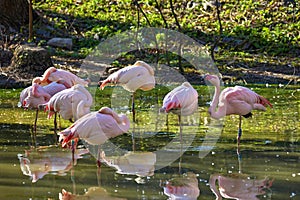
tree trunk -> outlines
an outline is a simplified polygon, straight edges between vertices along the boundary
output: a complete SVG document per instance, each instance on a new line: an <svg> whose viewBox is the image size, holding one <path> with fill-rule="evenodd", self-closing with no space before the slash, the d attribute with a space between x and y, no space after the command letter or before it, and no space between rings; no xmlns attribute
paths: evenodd
<svg viewBox="0 0 300 200"><path fill-rule="evenodd" d="M27 0L0 0L0 25L4 26L6 28L12 28L16 30L17 31L19 30L21 26L28 25L29 19L29 5Z"/></svg>

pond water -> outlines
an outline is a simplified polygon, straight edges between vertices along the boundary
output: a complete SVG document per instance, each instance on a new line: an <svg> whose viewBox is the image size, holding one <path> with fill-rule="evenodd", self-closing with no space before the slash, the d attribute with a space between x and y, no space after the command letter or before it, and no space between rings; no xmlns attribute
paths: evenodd
<svg viewBox="0 0 300 200"><path fill-rule="evenodd" d="M35 111L31 110L26 111L17 107L18 100L21 89L9 90L4 89L0 90L1 99L0 104L0 199L166 199L171 198L176 199L216 199L217 197L225 199L300 199L300 142L299 123L300 93L299 86L259 85L246 85L250 88L269 99L273 105L273 109L269 109L265 112L254 111L251 119L243 119L243 132L240 147L237 148L236 139L238 124L238 116L228 116L221 120L212 120L207 113L213 89L207 86L195 86L199 94L199 109L196 114L182 119L181 128L178 123L177 116L171 114L167 116L157 111L168 88L160 88L147 92L137 92L136 101L136 123L132 122L130 130L126 133L111 140L100 146L90 146L81 140L75 154L75 159L73 163L71 151L56 145L53 135L53 121L46 118L46 113L39 113L36 141L32 139L32 126L34 119ZM115 111L125 113L130 117L130 94L125 92L120 88L108 88L101 92L95 87L89 87L94 97L93 111L103 106L113 107ZM70 125L68 121L60 120L60 125L63 129ZM101 158L101 167L97 166L96 158Z"/></svg>

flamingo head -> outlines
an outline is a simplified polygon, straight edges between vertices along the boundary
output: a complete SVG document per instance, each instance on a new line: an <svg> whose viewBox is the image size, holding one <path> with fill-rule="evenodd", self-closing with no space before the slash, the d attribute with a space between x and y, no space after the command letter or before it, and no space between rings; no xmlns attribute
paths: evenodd
<svg viewBox="0 0 300 200"><path fill-rule="evenodd" d="M219 80L218 76L214 75L207 74L209 75L205 75L204 80L209 82L210 83L215 86L219 86L220 84L220 78Z"/></svg>

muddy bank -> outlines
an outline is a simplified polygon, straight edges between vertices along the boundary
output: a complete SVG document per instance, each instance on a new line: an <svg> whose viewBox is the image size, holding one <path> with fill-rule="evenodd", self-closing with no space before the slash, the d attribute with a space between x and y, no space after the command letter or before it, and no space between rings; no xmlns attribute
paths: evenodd
<svg viewBox="0 0 300 200"><path fill-rule="evenodd" d="M234 65L225 69L219 68L224 83L235 85L236 84L249 84L254 83L267 84L299 84L300 80L300 72L299 68L284 64L283 65L265 64L259 64L254 67L241 66L239 62ZM6 51L4 53L2 50L1 62L2 64L0 74L0 88L16 88L25 87L31 84L32 77L39 75L42 75L42 71L37 74L37 70L32 70L29 66L27 70L25 66L23 70L15 70L11 68L11 64L12 54ZM60 68L67 69L75 73L79 70L81 65L83 61L82 59L66 58L60 57L52 57L52 62L55 67ZM203 80L203 75L198 73L186 73L184 75L187 80L193 84L205 84ZM100 79L104 77L99 77Z"/></svg>

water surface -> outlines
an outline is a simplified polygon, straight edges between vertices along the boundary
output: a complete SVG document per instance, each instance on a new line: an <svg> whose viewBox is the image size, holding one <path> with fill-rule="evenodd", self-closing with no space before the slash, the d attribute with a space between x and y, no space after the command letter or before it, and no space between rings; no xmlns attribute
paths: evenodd
<svg viewBox="0 0 300 200"><path fill-rule="evenodd" d="M167 199L175 195L182 195L187 199L216 199L216 195L222 195L228 199L300 199L300 189L299 105L299 87L294 86L282 87L275 85L246 85L250 88L268 98L273 105L273 109L269 109L265 112L254 111L252 118L243 120L243 133L240 148L237 148L236 139L238 124L238 116L228 116L219 121L210 119L207 112L211 96L212 88L205 86L196 86L199 95L199 108L197 113L190 117L183 118L181 130L178 121L177 116L170 114L166 126L166 115L159 113L157 109L161 106L163 97L167 92L167 88L160 88L147 92L138 92L136 97L137 123L132 123L129 132L111 140L100 147L89 146L82 141L75 154L76 162L72 163L72 153L68 150L56 145L53 135L53 121L46 118L46 113L41 112L39 116L36 142L32 138L32 125L36 112L32 110L25 111L17 106L20 89L12 90L0 90L1 99L0 104L0 144L0 199L59 199L59 194L64 190L76 195L78 199L92 198L97 199ZM92 109L96 110L103 106L113 107L117 112L122 112L131 118L130 107L130 94L122 92L120 88L109 88L103 91L93 88L89 88L94 96L95 103ZM60 124L63 129L72 123L60 119ZM101 157L101 166L97 168L96 157ZM180 130L183 135L180 141ZM87 146L90 152L86 152Z"/></svg>

